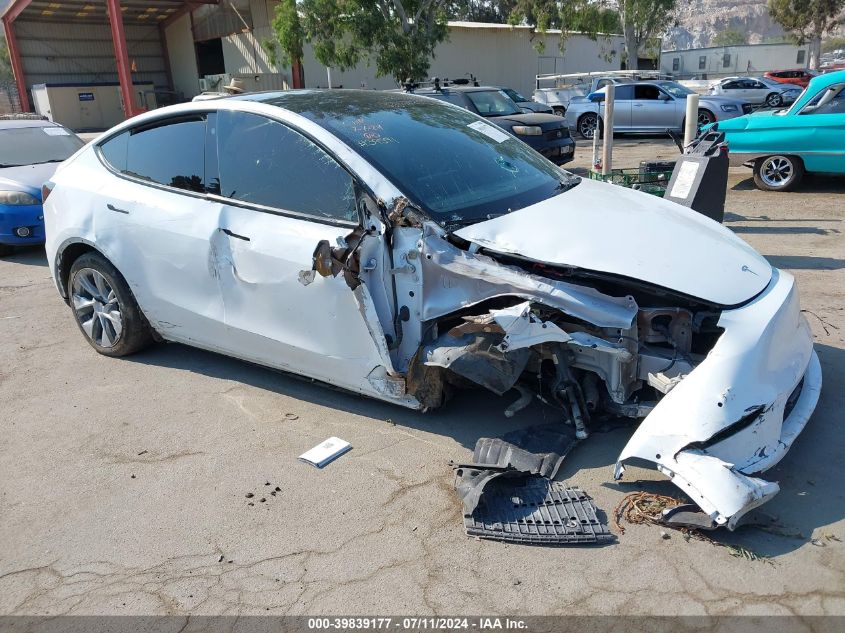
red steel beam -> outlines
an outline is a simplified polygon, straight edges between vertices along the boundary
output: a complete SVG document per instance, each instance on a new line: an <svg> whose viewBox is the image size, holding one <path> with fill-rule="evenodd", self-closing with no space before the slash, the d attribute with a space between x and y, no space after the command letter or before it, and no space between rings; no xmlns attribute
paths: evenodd
<svg viewBox="0 0 845 633"><path fill-rule="evenodd" d="M31 108L21 60L20 53L15 35L13 30L11 21L6 16L2 20L11 63L14 76L19 96L21 108L24 112L30 112Z"/></svg>
<svg viewBox="0 0 845 633"><path fill-rule="evenodd" d="M142 111L136 107L130 65L121 9L120 0L107 0L108 13L115 53L120 89L124 104L124 111L127 118L131 118Z"/></svg>
<svg viewBox="0 0 845 633"><path fill-rule="evenodd" d="M12 5L7 10L3 17L3 20L10 25L30 4L33 0L13 0Z"/></svg>

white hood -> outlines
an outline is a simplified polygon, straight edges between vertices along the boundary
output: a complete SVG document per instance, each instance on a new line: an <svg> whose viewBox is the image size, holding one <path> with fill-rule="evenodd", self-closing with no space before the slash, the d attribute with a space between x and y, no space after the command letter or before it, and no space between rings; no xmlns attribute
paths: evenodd
<svg viewBox="0 0 845 633"><path fill-rule="evenodd" d="M696 212L658 197L618 186L582 179L581 183L564 193L513 213L461 229L455 235L495 252L519 255L543 263L568 266L629 277L724 306L741 304L761 292L769 283L772 273L767 261L731 231L720 224Z"/></svg>

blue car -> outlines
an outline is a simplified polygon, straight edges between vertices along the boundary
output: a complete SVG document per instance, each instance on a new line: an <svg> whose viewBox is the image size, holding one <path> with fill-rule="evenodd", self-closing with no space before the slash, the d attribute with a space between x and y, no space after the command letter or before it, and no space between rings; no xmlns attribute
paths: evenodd
<svg viewBox="0 0 845 633"><path fill-rule="evenodd" d="M13 246L40 245L45 241L41 191L41 185L51 177L60 163L84 146L84 142L67 128L49 121L24 117L20 118L0 119L0 256L11 252Z"/></svg>
<svg viewBox="0 0 845 633"><path fill-rule="evenodd" d="M771 191L789 191L798 185L805 173L820 173L845 175L845 71L837 71L812 78L803 93L788 110L764 111L718 123L718 130L725 133L731 163L752 166L755 185L760 189Z"/></svg>

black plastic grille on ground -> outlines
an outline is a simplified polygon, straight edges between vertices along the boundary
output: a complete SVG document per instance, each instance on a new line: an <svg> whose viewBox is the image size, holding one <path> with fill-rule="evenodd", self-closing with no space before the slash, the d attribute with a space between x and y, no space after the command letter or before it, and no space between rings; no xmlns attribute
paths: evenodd
<svg viewBox="0 0 845 633"><path fill-rule="evenodd" d="M523 477L500 477L488 483L478 505L472 514L463 518L467 535L510 542L555 545L609 543L615 537L598 518L592 499L580 489L568 487L562 482L551 481L535 476Z"/></svg>

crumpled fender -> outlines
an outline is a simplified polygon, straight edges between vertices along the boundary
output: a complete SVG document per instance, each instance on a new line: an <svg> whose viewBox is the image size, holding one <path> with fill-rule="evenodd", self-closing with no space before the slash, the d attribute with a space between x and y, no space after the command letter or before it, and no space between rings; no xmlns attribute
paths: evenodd
<svg viewBox="0 0 845 633"><path fill-rule="evenodd" d="M723 312L719 321L724 332L704 361L663 398L641 424L621 453L616 466L615 478L621 478L626 460L637 458L652 462L699 505L718 524L733 528L742 515L778 492L777 484L749 476L774 466L783 456L812 413L820 392L821 375L809 326L801 313L793 276L775 269L771 282L763 293L742 308ZM803 377L804 381L800 396L785 421L785 406Z"/></svg>

